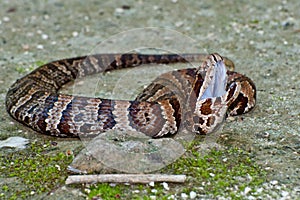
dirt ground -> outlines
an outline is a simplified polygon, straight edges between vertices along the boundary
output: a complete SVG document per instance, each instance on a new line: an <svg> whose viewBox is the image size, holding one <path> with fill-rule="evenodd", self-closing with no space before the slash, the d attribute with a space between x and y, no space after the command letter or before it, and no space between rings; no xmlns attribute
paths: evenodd
<svg viewBox="0 0 300 200"><path fill-rule="evenodd" d="M60 1L56 0L42 1L32 1L0 0L0 114L0 138L4 139L8 137L17 135L34 140L41 136L13 121L7 113L4 105L6 93L11 84L31 70L37 62L46 62L58 59L96 53L127 51L141 47L157 48L175 52L191 52L208 53L217 52L232 59L235 63L237 71L245 74L253 80L257 87L257 106L254 112L244 116L242 120L235 120L228 122L222 130L235 138L233 145L244 148L255 153L256 162L268 169L270 180L275 181L278 187L278 198L295 199L300 197L300 97L300 58L300 1L295 0L291 1L282 0L250 1L181 1L177 0L157 1L121 1ZM114 84L120 80L120 76L112 77L111 81L106 81L119 91L124 91L135 86L135 82L122 82L121 86ZM133 94L124 92L125 98L132 98ZM291 192L281 194L281 188ZM157 69L152 77L161 70ZM142 76L147 76L147 72L143 72Z"/></svg>

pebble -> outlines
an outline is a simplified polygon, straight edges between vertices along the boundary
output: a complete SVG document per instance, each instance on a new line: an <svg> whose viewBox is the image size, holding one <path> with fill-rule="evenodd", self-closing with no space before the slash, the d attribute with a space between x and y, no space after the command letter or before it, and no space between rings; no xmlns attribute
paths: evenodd
<svg viewBox="0 0 300 200"><path fill-rule="evenodd" d="M185 193L181 193L181 198L186 199L188 198L188 195Z"/></svg>
<svg viewBox="0 0 300 200"><path fill-rule="evenodd" d="M72 36L75 37L76 37L80 34L78 32L74 31L73 33L72 31Z"/></svg>
<svg viewBox="0 0 300 200"><path fill-rule="evenodd" d="M91 190L87 188L85 188L84 190L88 195L91 191Z"/></svg>
<svg viewBox="0 0 300 200"><path fill-rule="evenodd" d="M175 199L175 195L173 193L172 195L167 198L169 199Z"/></svg>
<svg viewBox="0 0 300 200"><path fill-rule="evenodd" d="M154 7L153 5L153 10L159 10L161 8L159 6L155 5Z"/></svg>
<svg viewBox="0 0 300 200"><path fill-rule="evenodd" d="M60 166L56 164L55 166L59 172L60 170L61 172L61 167Z"/></svg>
<svg viewBox="0 0 300 200"><path fill-rule="evenodd" d="M277 180L273 180L269 182L273 185L277 185L278 183L278 181Z"/></svg>
<svg viewBox="0 0 300 200"><path fill-rule="evenodd" d="M43 45L37 45L36 48L39 49L44 49Z"/></svg>
<svg viewBox="0 0 300 200"><path fill-rule="evenodd" d="M156 200L156 196L152 195L150 197L151 200Z"/></svg>
<svg viewBox="0 0 300 200"><path fill-rule="evenodd" d="M153 181L149 183L149 186L154 187L155 183Z"/></svg>
<svg viewBox="0 0 300 200"><path fill-rule="evenodd" d="M286 191L282 191L281 194L283 197L287 197L289 194L290 193Z"/></svg>
<svg viewBox="0 0 300 200"><path fill-rule="evenodd" d="M116 187L118 185L115 183L110 183L109 186L112 187Z"/></svg>
<svg viewBox="0 0 300 200"><path fill-rule="evenodd" d="M169 188L168 183L164 182L162 184L165 190L169 190Z"/></svg>
<svg viewBox="0 0 300 200"><path fill-rule="evenodd" d="M120 14L124 12L124 9L122 8L116 8L115 11L116 13Z"/></svg>
<svg viewBox="0 0 300 200"><path fill-rule="evenodd" d="M13 137L10 137L5 140L0 140L0 148L6 147L13 148L21 149L25 149L27 144L29 143L29 140L25 138L17 136Z"/></svg>
<svg viewBox="0 0 300 200"><path fill-rule="evenodd" d="M256 192L259 193L263 192L263 188L260 188L256 189Z"/></svg>
<svg viewBox="0 0 300 200"><path fill-rule="evenodd" d="M42 36L42 40L43 38L44 40L48 39L48 35L46 34L42 34L41 38Z"/></svg>
<svg viewBox="0 0 300 200"><path fill-rule="evenodd" d="M157 193L157 190L156 189L152 189L151 192L153 193Z"/></svg>
<svg viewBox="0 0 300 200"><path fill-rule="evenodd" d="M42 30L37 30L38 35L39 34L42 34Z"/></svg>
<svg viewBox="0 0 300 200"><path fill-rule="evenodd" d="M244 190L244 194L247 195L251 190L251 188L250 187L246 187Z"/></svg>
<svg viewBox="0 0 300 200"><path fill-rule="evenodd" d="M180 27L184 25L184 22L180 21L176 22L175 21L175 26L178 27Z"/></svg>
<svg viewBox="0 0 300 200"><path fill-rule="evenodd" d="M4 23L5 22L9 22L10 20L10 18L6 16L4 17L3 18Z"/></svg>
<svg viewBox="0 0 300 200"><path fill-rule="evenodd" d="M23 44L22 47L24 50L29 50L30 46L27 44Z"/></svg>
<svg viewBox="0 0 300 200"><path fill-rule="evenodd" d="M196 198L197 194L196 192L192 191L191 191L189 195L190 197L190 199L192 199Z"/></svg>
<svg viewBox="0 0 300 200"><path fill-rule="evenodd" d="M51 17L50 16L46 14L45 16L44 14L44 19L47 20Z"/></svg>

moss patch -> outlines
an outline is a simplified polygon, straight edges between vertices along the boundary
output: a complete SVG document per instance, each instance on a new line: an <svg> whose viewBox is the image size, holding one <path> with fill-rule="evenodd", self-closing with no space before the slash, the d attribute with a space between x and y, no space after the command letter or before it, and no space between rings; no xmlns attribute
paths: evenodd
<svg viewBox="0 0 300 200"><path fill-rule="evenodd" d="M23 151L17 152L9 152L4 155L1 155L0 160L0 171L1 177L14 177L19 182L21 186L12 188L12 185L8 184L3 184L0 189L2 190L1 195L7 199L26 198L35 194L40 194L44 192L49 192L55 188L59 186L64 184L65 179L67 175L67 171L66 169L68 165L72 160L72 156L69 156L64 153L52 154L50 153L57 148L49 142L45 143L31 143L29 148Z"/></svg>
<svg viewBox="0 0 300 200"><path fill-rule="evenodd" d="M37 61L31 65L27 66L18 66L16 67L16 71L21 74L24 74L32 71L38 67L43 65L47 63L46 61Z"/></svg>
<svg viewBox="0 0 300 200"><path fill-rule="evenodd" d="M266 180L266 172L252 160L252 154L237 148L230 147L220 150L212 149L204 155L196 149L198 142L193 142L188 148L186 154L175 162L163 169L158 173L177 174L185 174L188 176L188 180L183 185L179 184L169 184L170 188L169 190L165 189L162 184L156 183L154 187L147 185L133 185L127 186L123 185L119 185L112 187L106 184L99 184L92 186L88 189L90 199L96 198L109 199L129 198L132 199L170 199L187 195L187 198L190 193L196 193L197 197L206 196L211 196L212 198L223 197L234 199L242 199L249 195L256 196L256 188L260 187ZM106 193L103 191L110 191Z"/></svg>

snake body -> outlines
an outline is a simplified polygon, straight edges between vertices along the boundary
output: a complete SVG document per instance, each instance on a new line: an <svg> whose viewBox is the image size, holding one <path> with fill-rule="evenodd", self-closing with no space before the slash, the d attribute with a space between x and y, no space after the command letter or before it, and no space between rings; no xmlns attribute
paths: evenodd
<svg viewBox="0 0 300 200"><path fill-rule="evenodd" d="M192 132L206 134L215 130L223 121L227 115L238 115L246 113L254 108L256 100L256 90L253 81L241 74L230 70L225 71L224 88L221 93L215 84L220 84L215 76L217 71L226 65L230 67L234 65L229 59L223 58L217 54L206 55L202 54L188 54L180 55L170 54L154 55L132 54L99 54L59 60L48 63L39 67L13 84L6 95L6 107L9 114L16 120L38 132L49 135L63 137L95 136L110 129L131 130L138 131L155 138L177 133L181 128L185 128ZM66 84L79 78L96 73L154 63L159 64L183 63L192 61L203 62L200 67L172 71L163 74L158 77L142 92L133 101L107 99L75 96L59 93L59 89Z"/></svg>

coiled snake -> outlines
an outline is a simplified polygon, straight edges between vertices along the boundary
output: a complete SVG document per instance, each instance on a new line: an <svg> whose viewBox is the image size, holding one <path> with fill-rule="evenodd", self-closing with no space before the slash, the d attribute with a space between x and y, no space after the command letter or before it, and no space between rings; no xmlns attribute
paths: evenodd
<svg viewBox="0 0 300 200"><path fill-rule="evenodd" d="M194 133L207 134L217 129L227 115L239 115L248 112L255 107L256 97L256 91L254 83L247 77L234 71L226 70L225 64L229 67L233 66L232 61L217 54L206 55L202 54L188 54L180 55L170 54L154 55L132 54L100 54L60 60L51 62L42 66L15 82L8 91L6 98L6 107L9 114L16 120L38 132L49 135L65 137L93 136L110 129L131 130L138 131L152 137L160 137L177 133L181 128L185 128ZM76 96L59 93L59 89L64 85L76 79L95 73L153 63L166 64L193 61L204 62L198 69L194 68L172 71L161 75L157 78L133 101L117 100Z"/></svg>

